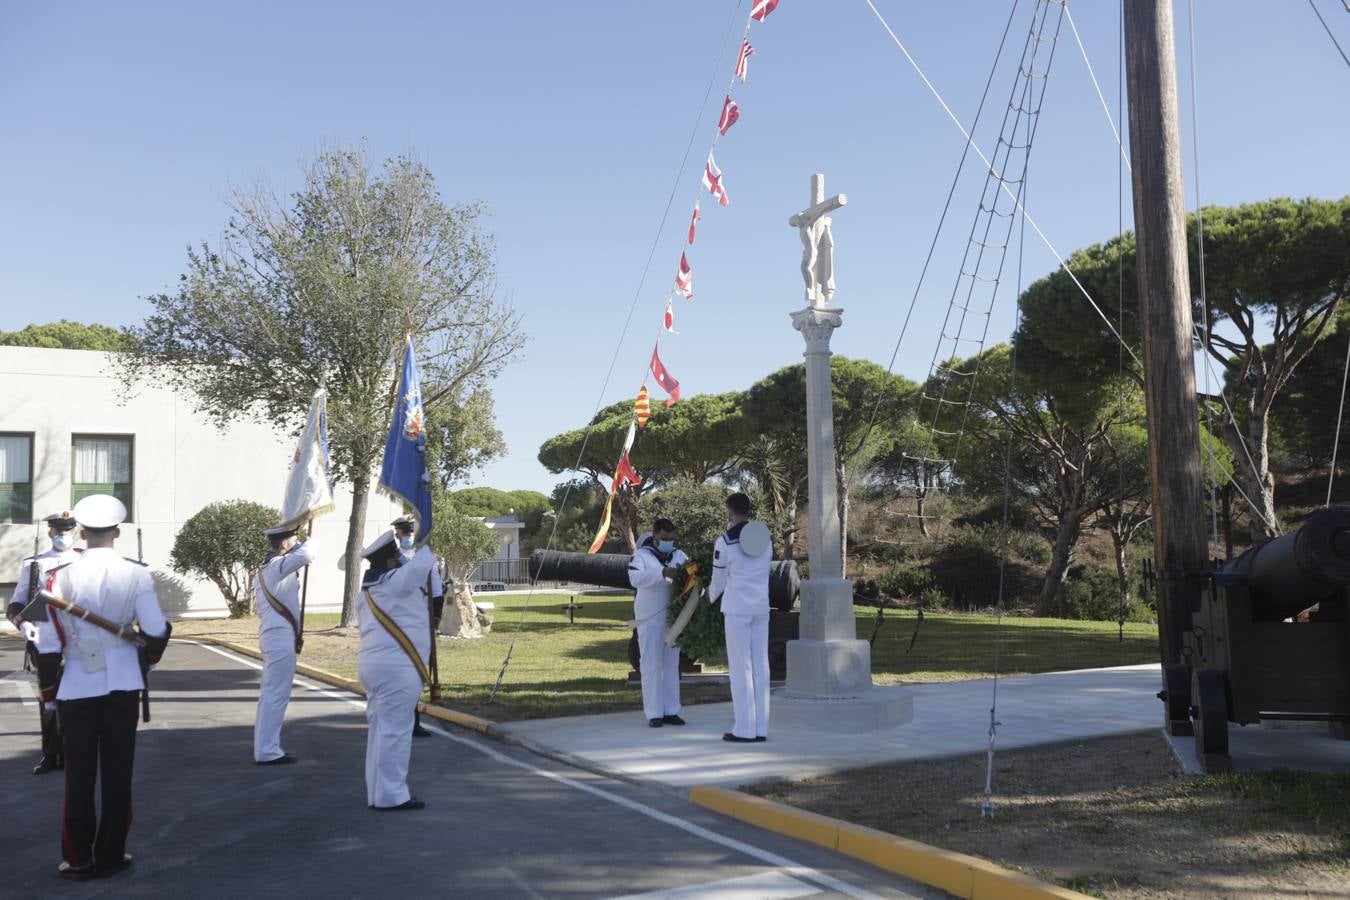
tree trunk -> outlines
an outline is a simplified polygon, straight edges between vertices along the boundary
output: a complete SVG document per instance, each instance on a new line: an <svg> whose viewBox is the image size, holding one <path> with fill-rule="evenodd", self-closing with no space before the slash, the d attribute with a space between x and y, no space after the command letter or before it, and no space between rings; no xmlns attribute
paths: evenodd
<svg viewBox="0 0 1350 900"><path fill-rule="evenodd" d="M1129 588L1125 537L1121 532L1119 519L1110 527L1110 533L1114 547L1119 589L1120 606L1124 610L1129 604Z"/></svg>
<svg viewBox="0 0 1350 900"><path fill-rule="evenodd" d="M784 549L785 558L795 560L795 550L797 535L797 511L799 491L799 484L794 481L786 488L783 511L787 529L785 541L786 545Z"/></svg>
<svg viewBox="0 0 1350 900"><path fill-rule="evenodd" d="M1081 516L1075 511L1061 516L1058 532L1049 568L1046 574L1035 611L1036 616L1043 617L1051 614L1055 600L1065 579L1070 561L1081 531Z"/></svg>
<svg viewBox="0 0 1350 900"><path fill-rule="evenodd" d="M1248 446L1252 459L1244 468L1241 463L1247 462L1239 447L1234 449L1240 454L1236 463L1246 474L1245 480L1250 485L1249 496L1253 504L1252 523L1254 543L1260 543L1279 536L1278 523L1275 512L1273 479L1269 469L1269 412L1254 406L1249 408L1248 431ZM1251 471L1251 463L1255 464L1255 472Z"/></svg>
<svg viewBox="0 0 1350 900"><path fill-rule="evenodd" d="M360 553L363 548L364 527L368 509L370 475L363 469L358 469L359 473L352 484L353 500L345 551L345 578L340 626L346 628L355 623L354 599L359 589L361 577Z"/></svg>
<svg viewBox="0 0 1350 900"><path fill-rule="evenodd" d="M918 518L919 528L922 536L929 537L929 530L926 522L925 505L927 489L916 490L916 514Z"/></svg>

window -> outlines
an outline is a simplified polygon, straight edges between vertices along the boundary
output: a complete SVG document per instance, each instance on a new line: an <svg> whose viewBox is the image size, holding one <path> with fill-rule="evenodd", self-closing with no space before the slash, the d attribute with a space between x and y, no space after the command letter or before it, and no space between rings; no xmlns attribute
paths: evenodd
<svg viewBox="0 0 1350 900"><path fill-rule="evenodd" d="M0 433L0 522L19 523L32 523L32 478L33 436L29 434Z"/></svg>
<svg viewBox="0 0 1350 900"><path fill-rule="evenodd" d="M110 494L122 501L128 511L128 522L134 518L132 504L133 438L114 436L77 436L72 439L72 480L71 502L72 506L84 497L95 494Z"/></svg>

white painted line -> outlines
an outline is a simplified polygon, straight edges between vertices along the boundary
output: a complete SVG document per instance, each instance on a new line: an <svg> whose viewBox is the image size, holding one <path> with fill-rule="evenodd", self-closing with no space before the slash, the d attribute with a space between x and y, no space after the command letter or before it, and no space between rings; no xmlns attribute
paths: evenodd
<svg viewBox="0 0 1350 900"><path fill-rule="evenodd" d="M608 791L512 758L476 740L467 739L450 733L434 723L423 721L423 727L434 733L473 749L502 763L516 767L600 798L686 832L692 835L752 857L793 876L806 879L831 890L859 900L883 900L879 896L784 857L732 838ZM307 683L296 677L295 683L330 698L348 703L361 709L365 709L365 702L350 695L344 695ZM184 640L251 668L261 671L260 663L208 644Z"/></svg>
<svg viewBox="0 0 1350 900"><path fill-rule="evenodd" d="M38 705L38 698L33 688L31 680L23 672L12 672L0 679L0 682L7 682L15 685L16 692L24 707L32 707Z"/></svg>
<svg viewBox="0 0 1350 900"><path fill-rule="evenodd" d="M780 872L765 872L759 874L675 889L628 895L613 900L785 900L821 894L819 889Z"/></svg>

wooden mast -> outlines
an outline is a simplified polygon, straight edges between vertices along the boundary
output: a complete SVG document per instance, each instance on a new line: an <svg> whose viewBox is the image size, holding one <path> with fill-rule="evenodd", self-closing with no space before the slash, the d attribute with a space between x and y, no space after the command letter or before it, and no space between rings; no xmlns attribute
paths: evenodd
<svg viewBox="0 0 1350 900"><path fill-rule="evenodd" d="M1124 0L1124 24L1134 216L1137 239L1137 269L1154 519L1154 552L1159 574L1158 609L1162 663L1180 663L1184 636L1190 625L1192 604L1198 596L1209 553L1204 526L1204 499L1194 361L1193 327L1178 116L1172 0Z"/></svg>

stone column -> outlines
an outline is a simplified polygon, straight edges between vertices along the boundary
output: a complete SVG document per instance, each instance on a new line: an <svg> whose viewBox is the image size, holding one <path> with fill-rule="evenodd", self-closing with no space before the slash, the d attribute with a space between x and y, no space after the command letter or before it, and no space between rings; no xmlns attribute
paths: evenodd
<svg viewBox="0 0 1350 900"><path fill-rule="evenodd" d="M829 343L834 329L841 326L843 309L812 306L791 314L794 328L801 332L805 341L807 412L809 578L800 584L800 639L787 644L787 689L790 693L821 697L859 696L871 687L869 643L857 639L852 604L852 583L843 577L835 456Z"/></svg>

